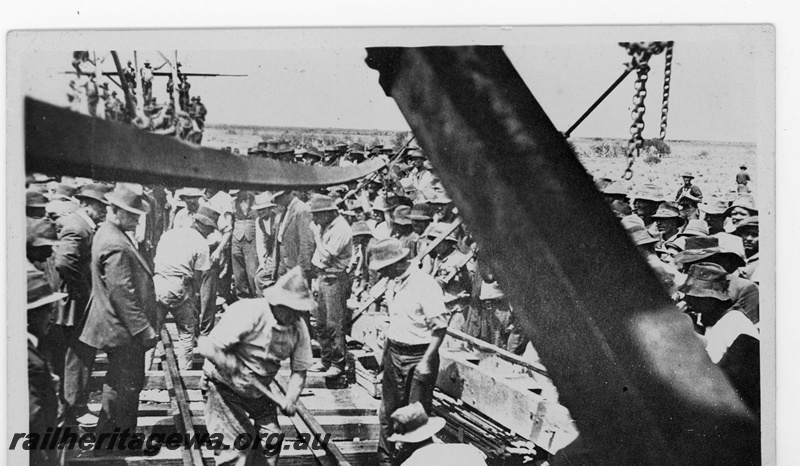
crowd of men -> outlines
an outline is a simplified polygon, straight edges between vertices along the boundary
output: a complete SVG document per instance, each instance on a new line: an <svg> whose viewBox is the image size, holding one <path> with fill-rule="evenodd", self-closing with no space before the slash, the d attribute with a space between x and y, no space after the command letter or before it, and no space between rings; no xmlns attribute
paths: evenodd
<svg viewBox="0 0 800 466"><path fill-rule="evenodd" d="M277 412L293 414L309 370L336 380L347 369L347 335L352 325L353 304L380 295L372 310L389 314L382 359L383 374L379 450L381 464L399 464L428 447L440 421L429 417L441 346L450 327L520 355L529 346L515 319L515 314L478 245L460 224L458 213L422 150L412 147L393 158L382 171L357 182L310 191L289 190L266 192L112 184L64 177L59 180L30 176L26 193L29 359L31 398L31 428L35 433L55 424L93 426L101 433L135 428L138 400L167 314L173 316L178 332L175 351L180 369L191 369L196 354L203 357L207 381L206 424L210 432L222 433L229 445L238 434L265 435L278 431ZM618 183L597 180L610 206L668 293L692 322L712 361L724 369L743 398L756 412L759 408L758 375L759 306L758 291L758 210L742 166L734 198L705 197L688 172L676 196L667 193L668 187L645 185L633 192ZM287 142L271 141L249 154L296 162L321 163L329 150L294 149ZM98 350L109 357L100 413L90 413L87 406L89 377ZM348 144L330 147L329 163L391 156L383 148ZM284 397L267 390L285 358L290 360L291 375ZM256 452L231 450L219 451L218 464L241 464ZM461 448L451 454L466 465L478 452ZM320 345L320 359L312 358L312 339ZM44 373L55 373L56 386Z"/></svg>
<svg viewBox="0 0 800 466"><path fill-rule="evenodd" d="M122 71L122 80L129 91L130 108L123 91L109 90L109 80L95 72L96 64L88 58L88 52L75 52L73 63L76 73L76 78L70 81L67 99L71 110L106 120L132 123L138 128L164 135L169 135L198 144L202 142L207 110L200 96L191 96L188 76L181 71L181 62L176 63L178 106L175 101L175 87L172 75L168 77L165 90L168 96L168 102L159 102L153 93L154 73L169 63L165 62L153 68L149 59L145 59L142 67L137 72L130 60Z"/></svg>

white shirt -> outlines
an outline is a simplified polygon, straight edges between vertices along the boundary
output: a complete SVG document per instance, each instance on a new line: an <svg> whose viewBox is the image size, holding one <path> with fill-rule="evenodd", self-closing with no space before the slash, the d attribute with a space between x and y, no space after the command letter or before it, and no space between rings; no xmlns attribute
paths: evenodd
<svg viewBox="0 0 800 466"><path fill-rule="evenodd" d="M717 364L721 359L739 335L749 335L759 340L759 333L757 328L745 314L737 310L731 310L724 315L721 319L712 326L706 328L705 334L701 336L706 343L706 349L713 363Z"/></svg>
<svg viewBox="0 0 800 466"><path fill-rule="evenodd" d="M192 277L195 271L204 271L210 269L209 249L205 240L199 232L190 228L173 228L162 235L157 248L155 259L155 273L165 277Z"/></svg>
<svg viewBox="0 0 800 466"><path fill-rule="evenodd" d="M386 337L393 341L409 345L427 344L431 342L433 331L447 327L448 323L447 314L442 290L434 278L415 267L409 267L408 271L396 279L389 282L386 294L386 298L389 314L389 326L386 333Z"/></svg>

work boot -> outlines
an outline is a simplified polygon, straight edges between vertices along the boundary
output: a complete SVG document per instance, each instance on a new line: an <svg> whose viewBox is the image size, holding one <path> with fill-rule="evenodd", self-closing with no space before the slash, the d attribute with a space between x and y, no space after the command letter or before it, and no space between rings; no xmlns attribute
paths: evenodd
<svg viewBox="0 0 800 466"><path fill-rule="evenodd" d="M313 364L309 369L310 372L325 372L329 370L330 366L330 364L326 364L322 361L320 360Z"/></svg>
<svg viewBox="0 0 800 466"><path fill-rule="evenodd" d="M336 378L340 376L343 372L343 369L339 367L336 366L332 366L325 372L324 377L327 378Z"/></svg>

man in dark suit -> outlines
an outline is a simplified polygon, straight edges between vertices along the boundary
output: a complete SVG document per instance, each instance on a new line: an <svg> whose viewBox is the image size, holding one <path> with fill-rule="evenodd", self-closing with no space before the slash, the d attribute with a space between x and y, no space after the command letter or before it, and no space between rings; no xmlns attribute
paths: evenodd
<svg viewBox="0 0 800 466"><path fill-rule="evenodd" d="M78 424L88 427L96 425L97 417L90 413L87 407L88 397L87 386L96 354L96 349L81 342L78 338L82 330L78 325L82 320L92 290L91 269L91 256L92 240L97 226L105 220L107 203L105 197L106 187L98 184L90 184L82 187L75 197L79 199L80 206L77 211L59 219L59 239L62 243L54 249L55 267L62 280L62 288L68 295L64 306L57 308L53 326L49 338L51 345L50 359L56 374L62 379L62 395L65 408L64 415L66 425Z"/></svg>
<svg viewBox="0 0 800 466"><path fill-rule="evenodd" d="M29 416L29 433L38 435L40 439L44 437L48 428L56 429L57 423L58 399L56 394L54 378L48 363L44 356L39 350L40 342L47 334L52 313L56 302L67 296L62 293L54 293L43 273L32 267L27 268L27 313L28 351ZM43 448L35 448L30 450L30 465L59 465L56 451Z"/></svg>
<svg viewBox="0 0 800 466"><path fill-rule="evenodd" d="M308 204L300 200L293 191L279 191L273 197L272 202L286 209L279 222L277 240L279 245L276 249L278 256L275 278L281 277L296 266L300 267L306 279L310 279L311 265L311 260L316 246L310 228L312 217Z"/></svg>
<svg viewBox="0 0 800 466"><path fill-rule="evenodd" d="M91 268L92 280L92 296L86 312L85 321L80 340L93 347L105 350L108 356L108 369L103 388L102 405L96 433L111 433L116 427L122 431L135 429L137 421L138 396L145 382L144 364L146 351L155 345L158 333L158 317L152 272L127 233L135 231L140 217L149 211L141 185L118 183L114 191L106 195L112 214L98 229L93 239ZM99 450L110 446L98 444L94 447Z"/></svg>

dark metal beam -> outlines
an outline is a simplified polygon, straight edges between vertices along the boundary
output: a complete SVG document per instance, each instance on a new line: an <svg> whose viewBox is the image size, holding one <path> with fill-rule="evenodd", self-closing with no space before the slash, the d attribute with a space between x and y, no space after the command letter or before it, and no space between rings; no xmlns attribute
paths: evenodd
<svg viewBox="0 0 800 466"><path fill-rule="evenodd" d="M256 190L293 187L306 188L329 186L359 179L385 166L383 160L375 159L350 167L322 167L285 163L268 159L239 156L217 150L195 146L172 137L154 134L129 125L95 118L31 99L25 98L25 115L26 171L58 175L69 175L109 181L127 181L145 184L173 186L212 187L223 189L247 189Z"/></svg>
<svg viewBox="0 0 800 466"><path fill-rule="evenodd" d="M569 409L581 433L580 441L591 464L752 464L760 459L759 425L737 396L720 370L710 361L688 318L675 308L595 188L590 177L542 109L500 47L435 47L427 48L368 48L367 64L380 72L380 82L387 94L394 98L476 239L515 308L521 311L522 327L533 342L559 392L560 402Z"/></svg>

